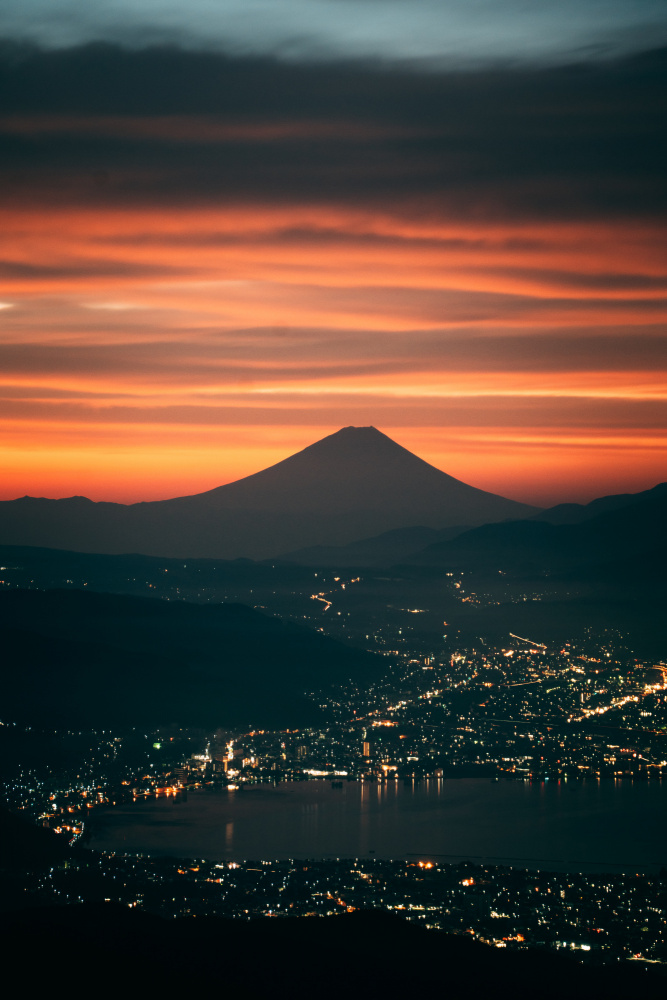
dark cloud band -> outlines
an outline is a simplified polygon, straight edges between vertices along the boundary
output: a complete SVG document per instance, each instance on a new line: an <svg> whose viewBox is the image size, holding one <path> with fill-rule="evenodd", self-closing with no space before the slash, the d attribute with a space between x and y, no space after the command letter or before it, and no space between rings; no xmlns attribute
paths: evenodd
<svg viewBox="0 0 667 1000"><path fill-rule="evenodd" d="M664 179L667 109L667 50L620 61L552 69L510 69L426 74L352 65L289 66L270 59L237 58L167 49L130 52L107 44L55 52L6 48L0 62L2 177L5 198L90 203L229 204L239 199L313 199L343 203L421 202L423 209L451 214L537 216L655 213L667 208Z"/></svg>

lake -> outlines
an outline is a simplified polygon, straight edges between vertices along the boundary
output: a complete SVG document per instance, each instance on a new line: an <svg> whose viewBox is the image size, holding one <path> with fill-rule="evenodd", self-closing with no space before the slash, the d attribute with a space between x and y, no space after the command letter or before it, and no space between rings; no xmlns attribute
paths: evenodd
<svg viewBox="0 0 667 1000"><path fill-rule="evenodd" d="M421 858L449 863L465 859L481 863L567 871L655 872L667 862L667 783L618 781L548 782L537 784L518 782L494 783L480 779L432 779L415 784L347 782L335 789L328 780L247 786L237 791L197 790L184 797L152 798L96 811L90 847L100 850L221 860L359 857L404 859Z"/></svg>

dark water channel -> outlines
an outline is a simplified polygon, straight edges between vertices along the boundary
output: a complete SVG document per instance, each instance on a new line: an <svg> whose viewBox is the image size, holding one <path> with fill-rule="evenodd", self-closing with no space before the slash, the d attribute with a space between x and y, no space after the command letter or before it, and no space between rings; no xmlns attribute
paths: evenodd
<svg viewBox="0 0 667 1000"><path fill-rule="evenodd" d="M415 784L347 782L335 789L328 780L248 786L238 791L195 790L183 798L153 798L97 812L91 848L223 860L355 857L456 861L466 859L482 863L571 871L655 872L667 862L667 782L594 781L533 784L519 782L493 783L481 779L429 780Z"/></svg>

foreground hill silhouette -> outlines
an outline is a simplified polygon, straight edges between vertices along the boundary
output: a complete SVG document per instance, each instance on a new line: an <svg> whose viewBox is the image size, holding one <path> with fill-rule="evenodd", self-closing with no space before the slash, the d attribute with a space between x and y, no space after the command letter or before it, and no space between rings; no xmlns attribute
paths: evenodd
<svg viewBox="0 0 667 1000"><path fill-rule="evenodd" d="M241 604L204 605L77 591L11 590L0 594L0 640L4 660L2 717L31 724L59 725L169 724L210 726L247 724L291 726L317 722L321 713L303 694L347 678L370 679L380 670L379 657L347 647L316 632L266 616Z"/></svg>
<svg viewBox="0 0 667 1000"><path fill-rule="evenodd" d="M509 952L435 930L427 930L376 909L322 918L263 918L246 921L209 917L164 919L113 904L85 903L2 914L0 922L3 943L17 968L30 969L30 985L36 992L51 991L55 969L75 968L78 983L98 983L103 975L106 989L170 996L222 992L224 996L358 998L385 996L466 998L483 997L558 1000L563 997L655 1000L664 996L665 980L655 972L637 967L583 967L569 957L542 951Z"/></svg>
<svg viewBox="0 0 667 1000"><path fill-rule="evenodd" d="M28 497L0 503L0 544L29 545L102 553L137 553L167 557L272 558L303 547L342 545L380 533L417 525L437 530L460 525L470 526L532 515L537 509L472 487L436 469L372 427L346 427L268 469L205 493L168 500L128 505L93 502L82 497L55 500Z"/></svg>

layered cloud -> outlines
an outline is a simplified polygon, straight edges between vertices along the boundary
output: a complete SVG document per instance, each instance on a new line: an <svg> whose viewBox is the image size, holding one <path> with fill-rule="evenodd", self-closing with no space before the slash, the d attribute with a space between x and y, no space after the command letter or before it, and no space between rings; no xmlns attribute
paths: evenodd
<svg viewBox="0 0 667 1000"><path fill-rule="evenodd" d="M246 55L271 55L291 62L339 59L371 59L432 66L477 64L492 61L558 62L584 52L588 58L624 54L667 41L667 20L662 0L557 0L324 0L189 0L187 6L176 0L108 0L103 4L83 4L78 0L24 0L11 2L4 5L0 28L5 35L56 48L101 40L134 46L165 43Z"/></svg>
<svg viewBox="0 0 667 1000"><path fill-rule="evenodd" d="M281 61L159 49L137 51L97 45L59 52L7 46L2 64L0 246L0 447L7 471L3 495L79 493L128 500L195 491L250 473L346 423L374 424L456 476L520 499L547 502L651 485L665 476L667 265L665 246L664 124L667 110L666 59L659 51L615 62L580 62L569 67L416 72L355 64L287 65Z"/></svg>

